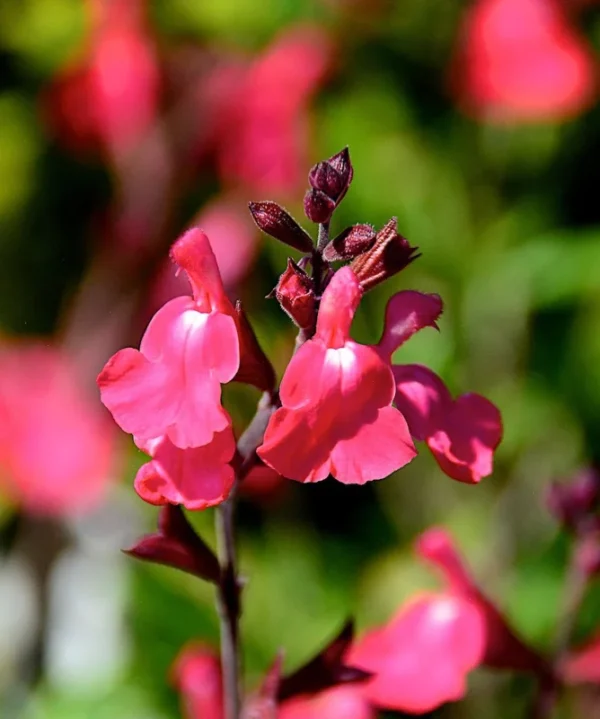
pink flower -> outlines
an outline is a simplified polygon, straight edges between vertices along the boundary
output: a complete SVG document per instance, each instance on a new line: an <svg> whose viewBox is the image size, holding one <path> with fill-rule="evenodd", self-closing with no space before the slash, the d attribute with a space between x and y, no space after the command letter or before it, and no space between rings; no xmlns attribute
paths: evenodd
<svg viewBox="0 0 600 719"><path fill-rule="evenodd" d="M258 453L263 461L284 476L304 482L317 482L331 474L342 483L359 484L384 477L406 464L416 455L405 420L399 411L391 406L395 391L390 366L380 355L375 347L358 344L350 339L350 326L361 296L358 280L350 268L342 267L334 276L323 294L314 337L301 346L290 362L282 381L280 391L282 407L272 415Z"/></svg>
<svg viewBox="0 0 600 719"><path fill-rule="evenodd" d="M362 689L359 685L343 685L322 692L312 696L303 696L295 697L284 702L281 706L278 713L278 719L374 719L376 715L373 708L365 698Z"/></svg>
<svg viewBox="0 0 600 719"><path fill-rule="evenodd" d="M485 623L485 650L481 659L483 664L492 668L534 673L544 678L549 675L549 669L544 660L536 651L524 643L511 628L498 608L479 588L462 559L450 535L442 528L434 527L423 533L419 538L416 545L417 554L441 572L447 586L447 591L454 596L469 600L477 607Z"/></svg>
<svg viewBox="0 0 600 719"><path fill-rule="evenodd" d="M183 648L175 662L171 672L175 686L181 694L184 719L223 719L223 709L220 661L210 649L199 643L192 643ZM315 695L295 697L284 701L276 709L277 719L374 719L375 714L357 685L345 685L326 690ZM248 719L257 716L273 716L272 710L261 712L262 703L259 697L249 696L242 715ZM276 702L276 698L272 697L266 703L269 707Z"/></svg>
<svg viewBox="0 0 600 719"><path fill-rule="evenodd" d="M330 40L321 29L306 26L287 30L242 74L228 72L224 79L231 89L223 97L222 111L218 114L219 128L217 151L219 168L224 181L236 185L240 183L258 193L286 195L300 187L303 180L308 146L309 103L317 88L322 82L330 62L331 48Z"/></svg>
<svg viewBox="0 0 600 719"><path fill-rule="evenodd" d="M102 501L111 479L113 459L113 433L110 426L77 382L77 370L60 350L48 344L34 342L1 346L0 352L0 488L30 513L59 516L91 509Z"/></svg>
<svg viewBox="0 0 600 719"><path fill-rule="evenodd" d="M492 403L478 394L468 393L453 400L442 380L432 371L422 365L397 365L392 367L397 387L395 403L406 418L412 435L416 440L425 441L442 470L450 477L466 483L476 483L492 472L493 454L502 437L502 425L500 413Z"/></svg>
<svg viewBox="0 0 600 719"><path fill-rule="evenodd" d="M90 0L88 4L91 28L83 62L65 71L55 82L49 96L50 119L65 142L76 149L87 149L99 142L112 153L121 153L133 147L150 127L156 116L160 89L160 80L154 43L147 27L144 0Z"/></svg>
<svg viewBox="0 0 600 719"><path fill-rule="evenodd" d="M562 662L560 669L561 676L568 684L600 683L600 635L596 635L584 645L570 651Z"/></svg>
<svg viewBox="0 0 600 719"><path fill-rule="evenodd" d="M591 104L595 95L594 61L582 38L569 23L565 12L555 0L478 0L466 13L454 70L454 86L460 103L469 113L486 120L512 122L559 120L579 114Z"/></svg>
<svg viewBox="0 0 600 719"><path fill-rule="evenodd" d="M173 683L180 693L182 698L182 708L185 719L223 719L222 685L220 664L218 659L210 649L198 643L193 643L185 646L176 660L171 672Z"/></svg>
<svg viewBox="0 0 600 719"><path fill-rule="evenodd" d="M211 442L200 447L180 449L165 437L151 441L142 447L153 459L141 467L136 476L134 484L135 489L142 499L154 505L171 504L181 504L190 510L201 510L220 503L228 497L234 482L234 472L229 463L235 451L235 441L231 428L215 433Z"/></svg>
<svg viewBox="0 0 600 719"><path fill-rule="evenodd" d="M418 714L430 711L443 703L460 699L465 695L467 674L480 663L485 647L485 627L482 615L477 606L467 599L450 593L438 594L427 594L417 597L401 608L396 616L384 627L368 632L351 650L347 659L348 663L374 673L374 677L363 685L364 696L377 707Z"/></svg>
<svg viewBox="0 0 600 719"><path fill-rule="evenodd" d="M123 430L134 435L141 445L156 438L166 438L180 449L203 446L211 442L215 434L231 427L231 419L221 404L221 384L234 378L240 363L239 345L233 309L225 293L208 237L196 228L185 233L174 245L171 253L175 262L186 271L192 285L193 297L179 297L168 302L152 319L141 341L140 351L130 348L119 351L110 359L98 377L102 400Z"/></svg>

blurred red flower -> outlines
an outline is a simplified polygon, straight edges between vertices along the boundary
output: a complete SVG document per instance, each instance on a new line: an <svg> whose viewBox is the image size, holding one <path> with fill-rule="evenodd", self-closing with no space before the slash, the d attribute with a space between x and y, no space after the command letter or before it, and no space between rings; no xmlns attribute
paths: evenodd
<svg viewBox="0 0 600 719"><path fill-rule="evenodd" d="M54 346L37 342L23 342L0 346L0 488L29 513L60 516L91 509L101 501L112 478L114 432L92 398L88 398L77 380L77 371L67 356Z"/></svg>
<svg viewBox="0 0 600 719"><path fill-rule="evenodd" d="M146 18L146 0L87 0L89 33L79 59L61 72L50 88L46 98L49 121L64 144L76 151L89 151L100 146L112 155L124 153L133 148L154 121L157 110L161 83L155 46Z"/></svg>
<svg viewBox="0 0 600 719"><path fill-rule="evenodd" d="M493 122L557 121L577 115L587 108L596 97L594 60L583 38L570 23L564 9L556 0L476 0L464 18L452 71L453 90L461 107L468 113L480 119Z"/></svg>

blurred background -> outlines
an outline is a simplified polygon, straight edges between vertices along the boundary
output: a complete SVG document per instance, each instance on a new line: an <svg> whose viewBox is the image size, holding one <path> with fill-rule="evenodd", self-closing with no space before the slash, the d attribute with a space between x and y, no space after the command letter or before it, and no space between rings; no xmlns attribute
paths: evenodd
<svg viewBox="0 0 600 719"><path fill-rule="evenodd" d="M192 637L216 643L218 632L211 588L172 570L136 564L118 551L154 527L157 511L136 498L131 481L144 458L101 410L94 378L112 352L137 343L150 316L166 299L188 291L167 260L168 247L185 227L197 222L209 233L231 296L242 297L259 337L281 375L293 348L294 330L275 302L264 299L285 267L286 249L258 235L247 211L248 200L275 199L300 220L308 168L348 144L356 171L352 188L334 219L334 233L355 222L383 223L397 215L400 230L424 255L398 276L365 297L353 330L361 342L379 338L386 299L401 287L439 293L446 302L439 333L423 331L398 353L398 361L425 363L443 376L454 392L479 391L498 404L506 427L494 474L476 488L448 480L425 451L397 476L359 488L328 481L311 487L259 477L245 489L240 510L242 570L248 577L243 624L248 683L255 682L280 646L285 647L287 668L307 659L353 614L362 628L384 621L417 589L436 586L435 579L413 556L412 542L425 527L441 523L454 534L486 592L494 596L524 636L541 648L550 646L559 607L567 544L543 507L544 486L600 458L600 113L597 78L600 64L600 5L591 0L225 0L204 3L182 0L3 0L0 11L0 716L33 719L167 719L181 716L168 671L180 647ZM472 677L466 702L436 711L438 717L519 717L532 691L526 680L479 671ZM238 429L252 416L258 395L251 387L231 386L224 393ZM600 594L591 587L576 634L586 637L600 619ZM193 518L209 542L213 542L211 510Z"/></svg>

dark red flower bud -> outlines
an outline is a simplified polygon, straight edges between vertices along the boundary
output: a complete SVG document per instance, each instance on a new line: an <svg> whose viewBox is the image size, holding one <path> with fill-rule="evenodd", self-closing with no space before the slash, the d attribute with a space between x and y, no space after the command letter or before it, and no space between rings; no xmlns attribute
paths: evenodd
<svg viewBox="0 0 600 719"><path fill-rule="evenodd" d="M353 177L353 167L351 161L348 147L345 147L344 149L332 156L326 162L337 171L343 179L346 190L351 184Z"/></svg>
<svg viewBox="0 0 600 719"><path fill-rule="evenodd" d="M592 522L592 515L596 510L600 501L600 474L595 468L586 468L577 474L572 481L563 483L555 482L551 483L546 494L546 505L551 514L566 528L578 532L584 531Z"/></svg>
<svg viewBox="0 0 600 719"><path fill-rule="evenodd" d="M319 190L312 189L307 192L304 198L304 208L306 216L313 222L318 224L328 222L335 208L335 202L323 192Z"/></svg>
<svg viewBox="0 0 600 719"><path fill-rule="evenodd" d="M130 556L143 560L172 567L199 577L207 581L217 584L220 580L220 568L218 560L214 553L196 533L187 520L180 506L166 505L160 509L158 524L158 532L141 538L133 547L123 551Z"/></svg>
<svg viewBox="0 0 600 719"><path fill-rule="evenodd" d="M376 239L377 234L375 230L371 225L365 224L358 224L347 228L334 238L326 247L323 253L323 257L326 261L330 262L338 260L350 260L367 251L372 247Z"/></svg>
<svg viewBox="0 0 600 719"><path fill-rule="evenodd" d="M307 253L312 251L313 241L305 230L281 207L277 203L269 201L249 202L249 208L256 225L265 233L301 252Z"/></svg>
<svg viewBox="0 0 600 719"><path fill-rule="evenodd" d="M356 258L350 266L358 278L364 291L370 290L378 284L398 273L420 255L416 254L418 247L412 247L406 239L397 232L397 218L392 218L377 234L375 241L371 248Z"/></svg>
<svg viewBox="0 0 600 719"><path fill-rule="evenodd" d="M315 320L316 302L312 280L300 267L289 258L286 270L280 277L278 284L269 296L275 296L282 308L291 318L298 327L305 329L312 327Z"/></svg>
<svg viewBox="0 0 600 719"><path fill-rule="evenodd" d="M299 694L316 693L332 687L339 684L363 681L370 678L372 674L364 670L346 665L344 659L350 648L354 634L353 621L348 621L344 626L339 634L310 661L290 675L281 680L279 688L279 700L283 701Z"/></svg>
<svg viewBox="0 0 600 719"><path fill-rule="evenodd" d="M240 365L234 381L252 385L263 391L270 391L274 389L276 380L274 369L270 361L262 349L242 307L241 302L237 301L235 308L236 315L235 319L238 332L240 347Z"/></svg>
<svg viewBox="0 0 600 719"><path fill-rule="evenodd" d="M344 179L338 171L327 162L320 162L311 169L309 173L309 183L313 189L321 191L334 201L341 195L345 188Z"/></svg>

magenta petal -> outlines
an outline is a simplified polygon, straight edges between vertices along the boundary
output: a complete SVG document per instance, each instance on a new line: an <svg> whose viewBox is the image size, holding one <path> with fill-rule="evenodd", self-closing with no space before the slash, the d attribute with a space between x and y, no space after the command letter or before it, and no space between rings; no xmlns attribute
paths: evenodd
<svg viewBox="0 0 600 719"><path fill-rule="evenodd" d="M200 510L220 503L228 497L234 482L234 471L229 464L235 451L235 441L231 429L215 434L212 443L200 447L188 449L180 449L164 438L153 446L153 459L141 467L135 479L135 489L142 499L152 504L180 504L191 510Z"/></svg>
<svg viewBox="0 0 600 719"><path fill-rule="evenodd" d="M165 366L149 362L138 350L127 348L116 353L107 363L98 377L98 382L102 401L112 414L116 422L125 432L132 433L148 439L161 435L174 419L177 411L177 397L165 390L169 382L169 373Z"/></svg>
<svg viewBox="0 0 600 719"><path fill-rule="evenodd" d="M407 420L412 436L416 439L423 441L431 434L437 430L447 409L452 403L451 395L442 381L435 373L425 366L416 365L395 365L392 369L396 383L397 391L394 403Z"/></svg>
<svg viewBox="0 0 600 719"><path fill-rule="evenodd" d="M385 313L385 322L383 334L378 345L383 357L387 358L416 332L426 327L433 327L437 329L436 321L442 313L443 306L441 298L436 294L426 294L410 290L406 290L393 295L388 302Z"/></svg>
<svg viewBox="0 0 600 719"><path fill-rule="evenodd" d="M221 405L221 384L232 379L239 366L239 345L235 321L228 315L217 312L207 313L197 311L191 298L181 297L168 302L152 319L141 342L141 352L131 349L122 350L111 359L97 378L102 400L121 428L143 441L166 435L180 448L200 446L211 441L214 433L223 430L230 425L230 419Z"/></svg>
<svg viewBox="0 0 600 719"><path fill-rule="evenodd" d="M481 662L485 646L485 624L479 608L467 599L451 594L433 594L419 597L403 607L387 626L370 632L357 642L347 658L348 663L374 673L374 677L363 685L364 696L374 705L383 708L420 714L428 712L445 702L459 700L466 692L466 675Z"/></svg>
<svg viewBox="0 0 600 719"><path fill-rule="evenodd" d="M465 394L458 398L445 416L443 426L427 439L427 443L442 470L452 478L468 483L476 483L493 472L493 454L502 437L502 424L499 410L489 401L478 394Z"/></svg>

